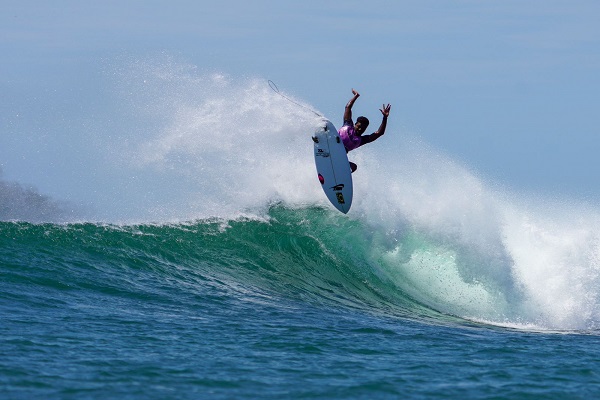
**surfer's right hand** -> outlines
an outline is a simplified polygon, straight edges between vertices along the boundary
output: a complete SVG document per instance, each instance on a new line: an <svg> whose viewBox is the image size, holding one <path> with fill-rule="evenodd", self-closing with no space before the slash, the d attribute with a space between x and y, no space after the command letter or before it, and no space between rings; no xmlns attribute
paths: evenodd
<svg viewBox="0 0 600 400"><path fill-rule="evenodd" d="M354 89L352 89L352 92L355 97L359 97L361 95Z"/></svg>

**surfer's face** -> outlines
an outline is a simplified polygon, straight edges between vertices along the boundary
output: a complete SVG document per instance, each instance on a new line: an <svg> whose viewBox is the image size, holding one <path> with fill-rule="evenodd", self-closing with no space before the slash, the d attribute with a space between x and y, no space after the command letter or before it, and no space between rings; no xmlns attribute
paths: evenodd
<svg viewBox="0 0 600 400"><path fill-rule="evenodd" d="M354 127L355 129L355 131L359 136L363 134L368 126L368 124L364 125L364 124L360 122L356 122Z"/></svg>

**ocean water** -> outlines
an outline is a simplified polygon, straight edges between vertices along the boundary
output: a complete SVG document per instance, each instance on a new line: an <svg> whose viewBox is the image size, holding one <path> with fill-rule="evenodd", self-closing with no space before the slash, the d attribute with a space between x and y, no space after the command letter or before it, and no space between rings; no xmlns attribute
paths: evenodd
<svg viewBox="0 0 600 400"><path fill-rule="evenodd" d="M27 183L6 176L0 180L0 393L2 398L191 398L317 398L330 399L425 398L590 399L600 395L600 209L576 200L516 192L489 181L392 124L383 139L349 155L360 166L355 175L355 201L349 214L343 216L326 203L314 170L310 134L318 122L306 100L281 98L260 78L237 79L170 60L126 60L106 67L94 113L79 106L49 128L56 131L55 141L69 140L70 146L47 149L48 141L30 140L22 152L40 155L54 181L49 184L32 172Z"/></svg>

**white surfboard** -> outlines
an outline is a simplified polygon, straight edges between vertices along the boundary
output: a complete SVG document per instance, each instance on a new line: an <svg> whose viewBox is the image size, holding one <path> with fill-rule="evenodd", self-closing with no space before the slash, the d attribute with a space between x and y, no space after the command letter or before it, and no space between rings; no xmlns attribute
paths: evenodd
<svg viewBox="0 0 600 400"><path fill-rule="evenodd" d="M352 203L353 191L351 171L345 148L339 136L338 132L331 122L324 119L322 124L315 132L313 136L315 163L319 181L327 197L334 207L345 214L348 213Z"/></svg>

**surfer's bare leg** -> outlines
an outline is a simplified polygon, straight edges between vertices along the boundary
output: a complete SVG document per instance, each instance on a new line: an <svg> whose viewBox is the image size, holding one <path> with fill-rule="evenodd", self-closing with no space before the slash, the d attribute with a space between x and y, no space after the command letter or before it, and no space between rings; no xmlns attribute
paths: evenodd
<svg viewBox="0 0 600 400"><path fill-rule="evenodd" d="M355 163L351 162L349 162L351 169L351 173L355 172L357 168L357 165Z"/></svg>

